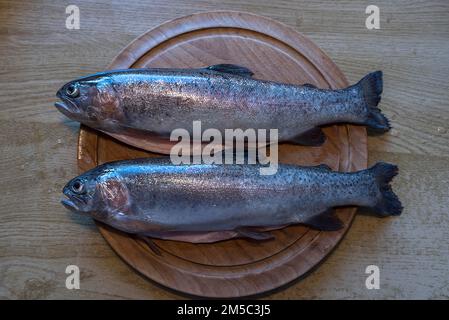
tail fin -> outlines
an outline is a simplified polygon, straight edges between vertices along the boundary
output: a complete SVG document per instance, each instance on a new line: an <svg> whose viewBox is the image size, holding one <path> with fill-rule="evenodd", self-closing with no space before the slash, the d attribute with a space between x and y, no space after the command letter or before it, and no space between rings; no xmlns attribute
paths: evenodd
<svg viewBox="0 0 449 320"><path fill-rule="evenodd" d="M400 201L396 195L392 190L390 183L393 178L397 175L398 171L398 167L395 165L379 162L368 170L373 176L380 191L381 195L376 204L372 209L377 213L383 216L393 215L395 216L400 215L403 209L402 205Z"/></svg>
<svg viewBox="0 0 449 320"><path fill-rule="evenodd" d="M368 130L372 133L378 134L383 133L391 129L389 121L381 112L381 111L377 106L381 100L381 96L383 88L382 71L377 71L367 75L356 84L356 85L360 87L368 110L368 115L366 120L364 124L368 126Z"/></svg>

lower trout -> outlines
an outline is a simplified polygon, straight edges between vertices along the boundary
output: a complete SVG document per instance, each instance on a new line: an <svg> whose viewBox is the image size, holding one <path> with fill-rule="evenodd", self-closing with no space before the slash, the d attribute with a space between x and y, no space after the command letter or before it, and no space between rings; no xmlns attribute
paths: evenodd
<svg viewBox="0 0 449 320"><path fill-rule="evenodd" d="M369 169L351 173L334 172L324 165L313 167L304 167L280 164L276 175L259 175L259 165L173 165L170 160L149 158L105 163L73 179L64 187L62 204L73 211L91 216L95 219L122 231L142 236L191 242L213 242L238 237L247 237L261 240L271 238L269 230L293 224L304 224L320 230L338 230L344 225L335 215L333 208L343 206L355 206L371 208L381 216L398 215L402 212L402 205L388 184L397 173L397 166L380 162Z"/></svg>
<svg viewBox="0 0 449 320"><path fill-rule="evenodd" d="M55 104L58 110L71 119L104 132L128 144L151 151L151 140L157 137L168 140L172 131L179 128L187 130L192 137L192 125L194 121L201 121L202 130L217 129L224 137L225 129L267 129L278 129L278 141L285 141L305 145L320 145L326 140L320 126L338 123L348 123L365 125L377 132L383 132L390 129L389 122L377 107L382 91L382 72L378 71L369 74L356 84L340 90L321 89L309 84L295 85L254 79L252 72L244 67L223 64L197 69L141 69L115 70L95 74L69 82L56 93L61 100Z"/></svg>

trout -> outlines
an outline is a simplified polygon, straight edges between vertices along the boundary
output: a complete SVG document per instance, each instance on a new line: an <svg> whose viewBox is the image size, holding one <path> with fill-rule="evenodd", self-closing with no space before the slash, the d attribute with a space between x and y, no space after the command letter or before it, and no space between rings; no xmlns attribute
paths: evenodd
<svg viewBox="0 0 449 320"><path fill-rule="evenodd" d="M318 88L310 84L296 85L260 80L253 77L253 72L244 67L234 65L223 64L197 69L135 69L107 71L87 76L67 83L57 92L57 96L61 101L55 104L57 109L71 119L104 132L125 143L151 151L152 139L157 138L168 139L173 130L181 128L187 130L192 135L192 122L201 121L202 130L217 129L224 136L225 129L258 130L278 129L278 141L285 141L303 145L321 145L325 140L325 136L320 127L337 123L347 123L364 125L376 132L384 132L390 129L389 122L377 106L380 100L382 91L382 71L377 71L369 74L357 83L344 89L332 90Z"/></svg>
<svg viewBox="0 0 449 320"><path fill-rule="evenodd" d="M280 164L277 173L273 175L259 175L259 164L253 165L186 164L174 165L167 159L142 159L117 161L103 164L73 179L64 187L62 205L78 213L87 215L112 227L128 233L146 237L176 240L197 243L205 243L240 237L262 240L271 238L270 230L294 224L304 224L316 229L328 231L341 229L343 225L332 209L343 206L354 206L370 208L381 216L400 215L403 207L393 192L389 183L397 173L397 166L385 163L379 163L369 169L348 173L335 172L325 165L310 167Z"/></svg>

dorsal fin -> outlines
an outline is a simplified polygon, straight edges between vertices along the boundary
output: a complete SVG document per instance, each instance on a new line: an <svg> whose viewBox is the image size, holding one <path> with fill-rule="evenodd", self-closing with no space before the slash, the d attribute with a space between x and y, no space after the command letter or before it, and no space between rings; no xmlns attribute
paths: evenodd
<svg viewBox="0 0 449 320"><path fill-rule="evenodd" d="M332 171L332 168L326 164L320 164L312 167L314 167L314 168L327 171Z"/></svg>
<svg viewBox="0 0 449 320"><path fill-rule="evenodd" d="M205 69L211 70L219 72L232 74L247 77L251 77L254 73L250 70L247 68L240 66L232 64L216 64L218 65L214 65L206 67Z"/></svg>

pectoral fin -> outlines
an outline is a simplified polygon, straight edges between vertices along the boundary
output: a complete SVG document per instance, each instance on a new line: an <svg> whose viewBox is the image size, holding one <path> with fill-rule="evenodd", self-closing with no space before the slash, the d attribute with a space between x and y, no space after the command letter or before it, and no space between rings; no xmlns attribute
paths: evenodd
<svg viewBox="0 0 449 320"><path fill-rule="evenodd" d="M311 218L303 223L315 229L326 231L335 231L341 229L344 225L342 221L335 215L335 210L331 208Z"/></svg>
<svg viewBox="0 0 449 320"><path fill-rule="evenodd" d="M247 77L251 77L254 73L250 70L248 68L232 64L216 64L218 65L214 65L206 67L205 69L211 70L219 72L232 74Z"/></svg>
<svg viewBox="0 0 449 320"><path fill-rule="evenodd" d="M309 130L289 140L290 142L301 145L306 146L317 146L321 145L326 141L326 137L324 133L321 128L317 127L314 128Z"/></svg>

